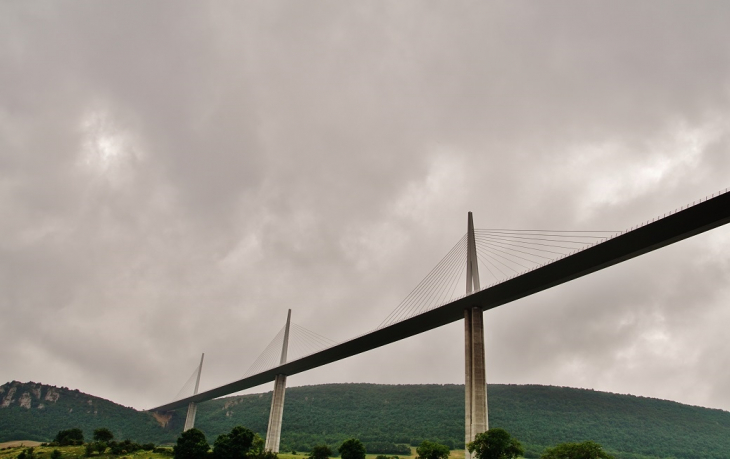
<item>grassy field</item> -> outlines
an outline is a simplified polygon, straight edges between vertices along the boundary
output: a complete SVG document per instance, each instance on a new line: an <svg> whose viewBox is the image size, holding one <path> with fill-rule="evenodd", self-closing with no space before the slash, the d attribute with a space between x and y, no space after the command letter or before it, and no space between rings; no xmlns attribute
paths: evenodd
<svg viewBox="0 0 730 459"><path fill-rule="evenodd" d="M61 453L63 459L85 459L85 448L81 446L54 447L34 446L34 453L37 459L49 459L51 454L54 449L58 449ZM0 443L0 459L15 459L24 450L31 446L38 445L38 442L26 441ZM100 456L96 455L91 457L103 459L110 458L118 459L125 458L133 459L171 459L172 456L160 453L156 453L148 451L140 451L135 453L118 456L106 454ZM309 452L299 452L295 455L288 453L279 453L278 457L281 459L305 459ZM464 459L464 450L451 450L450 459ZM413 456L402 456L402 459L410 458L415 459L416 455L415 448L412 448L413 452ZM375 459L377 455L373 454L368 454L365 459Z"/></svg>
<svg viewBox="0 0 730 459"><path fill-rule="evenodd" d="M295 455L288 453L282 452L277 455L281 459L304 459L308 456L309 452L299 452ZM450 453L449 459L464 459L465 454L465 450L452 450ZM416 447L411 447L412 455L410 456L398 456L402 459L416 459L417 456L416 451ZM374 459L379 455L375 454L367 454L365 459ZM392 457L392 455L387 455L388 457Z"/></svg>
<svg viewBox="0 0 730 459"><path fill-rule="evenodd" d="M68 459L85 458L85 448L80 446L54 447L34 446L34 454L37 459L49 459L53 450L58 449L61 453L63 459ZM112 458L119 459L123 458L148 459L172 459L171 455L162 454L149 451L140 451L120 456L116 456L111 454L95 455L91 458ZM26 441L22 443L27 446L4 446L6 443L0 445L0 459L14 459L33 442ZM22 442L7 442L10 443L20 443Z"/></svg>

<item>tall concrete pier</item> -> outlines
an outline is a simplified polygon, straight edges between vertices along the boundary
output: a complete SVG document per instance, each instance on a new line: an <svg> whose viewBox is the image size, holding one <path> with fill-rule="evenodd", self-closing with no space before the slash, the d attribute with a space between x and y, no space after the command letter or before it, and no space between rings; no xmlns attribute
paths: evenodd
<svg viewBox="0 0 730 459"><path fill-rule="evenodd" d="M471 307L464 310L465 338L465 444L473 441L477 434L485 432L488 428L487 391L485 365L483 314L481 307ZM477 254L472 213L468 212L466 295L480 290ZM466 450L464 459L471 459L471 454Z"/></svg>
<svg viewBox="0 0 730 459"><path fill-rule="evenodd" d="M283 415L284 403L286 384L286 375L280 374L275 377L274 384L274 388L265 444L265 449L275 453L279 453L279 448ZM286 364L287 359L287 353L289 337L291 311L289 309L287 317L280 361L280 365Z"/></svg>
<svg viewBox="0 0 730 459"><path fill-rule="evenodd" d="M197 406L195 402L189 402L188 409L186 419L184 427L184 431L190 430L194 427L194 423L197 409ZM201 356L201 360L199 366L196 379L196 382L194 390L194 394L198 394L200 379L204 357L204 352Z"/></svg>

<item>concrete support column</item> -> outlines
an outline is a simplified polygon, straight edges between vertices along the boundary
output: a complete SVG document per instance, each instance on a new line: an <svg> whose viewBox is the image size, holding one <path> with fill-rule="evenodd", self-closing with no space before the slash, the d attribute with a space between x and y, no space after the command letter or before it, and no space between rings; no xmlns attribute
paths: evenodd
<svg viewBox="0 0 730 459"><path fill-rule="evenodd" d="M193 428L197 409L196 402L191 402L188 407L187 415L184 426L184 432Z"/></svg>
<svg viewBox="0 0 730 459"><path fill-rule="evenodd" d="M284 403L286 384L286 375L280 374L275 377L270 414L265 444L265 450L277 453L279 452L279 448L283 415ZM280 361L280 365L286 364L288 347L290 326L291 310L289 310L287 317Z"/></svg>
<svg viewBox="0 0 730 459"><path fill-rule="evenodd" d="M284 404L286 385L286 375L281 374L276 376L274 384L274 389L272 397L272 401L265 445L265 449L275 453L279 453L279 448L283 415Z"/></svg>
<svg viewBox="0 0 730 459"><path fill-rule="evenodd" d="M477 434L485 432L488 428L487 389L486 382L485 359L483 327L483 312L479 307L464 310L465 316L465 439L465 444L473 441ZM465 459L470 459L471 455L467 450L465 454Z"/></svg>
<svg viewBox="0 0 730 459"><path fill-rule="evenodd" d="M472 406L472 375L472 360L471 315L471 311L465 308L464 313L465 335L465 445L473 440L471 433L472 418L471 414ZM465 459L470 459L471 455L465 446Z"/></svg>
<svg viewBox="0 0 730 459"><path fill-rule="evenodd" d="M194 427L194 423L197 410L197 406L195 402L190 402L188 409L185 423L183 432L191 429ZM194 394L197 394L199 389L199 385L203 362L204 360L204 352L201 356L201 360L199 366L197 374L195 387L194 390Z"/></svg>
<svg viewBox="0 0 730 459"><path fill-rule="evenodd" d="M488 428L487 405L487 388L486 383L485 360L483 318L483 312L480 308L476 307L471 310L472 320L472 395L472 407L471 411L472 419L472 440L479 433L485 432Z"/></svg>
<svg viewBox="0 0 730 459"><path fill-rule="evenodd" d="M474 440L477 434L485 432L488 428L487 393L485 363L483 312L479 306L464 310L465 336L465 444ZM476 245L472 215L469 211L468 216L466 293L470 294L474 291L480 290ZM471 454L466 450L464 459L471 459Z"/></svg>

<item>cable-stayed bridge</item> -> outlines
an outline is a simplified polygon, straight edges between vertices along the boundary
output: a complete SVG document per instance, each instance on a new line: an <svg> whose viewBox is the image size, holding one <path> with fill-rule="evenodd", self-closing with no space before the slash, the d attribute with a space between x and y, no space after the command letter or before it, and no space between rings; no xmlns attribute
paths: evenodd
<svg viewBox="0 0 730 459"><path fill-rule="evenodd" d="M487 429L486 387L482 312L586 275L704 232L730 222L730 194L727 189L623 231L566 231L542 230L475 229L470 212L467 232L421 282L375 330L337 344L287 320L287 324L241 379L203 392L194 394L154 408L155 411L165 411L187 406L194 412L195 404L275 381L274 395L267 439L267 450L278 451L286 376L299 373L383 346L458 320L464 320L465 325L466 441L472 441L475 435ZM290 338L309 347L309 352L287 359ZM466 294L453 298L456 293L466 277ZM481 278L492 282L481 288ZM485 276L479 275L480 266ZM199 381L200 367L196 373Z"/></svg>

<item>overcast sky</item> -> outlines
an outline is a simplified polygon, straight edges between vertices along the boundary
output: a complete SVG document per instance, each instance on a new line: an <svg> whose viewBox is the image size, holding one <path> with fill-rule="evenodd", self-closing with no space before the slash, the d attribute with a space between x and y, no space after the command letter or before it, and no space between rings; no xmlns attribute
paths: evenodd
<svg viewBox="0 0 730 459"><path fill-rule="evenodd" d="M476 228L621 230L730 186L730 4L720 1L552 2L205 2L200 1L1 1L0 11L0 381L36 381L73 388L141 409L167 402L179 391L205 351L202 390L238 379L282 327L289 307L296 323L338 342L375 328L466 232L466 213L473 210ZM552 384L647 396L730 410L730 226L721 228L486 313L487 379L491 383ZM378 350L289 378L289 386L332 382L463 383L463 324L455 323Z"/></svg>

